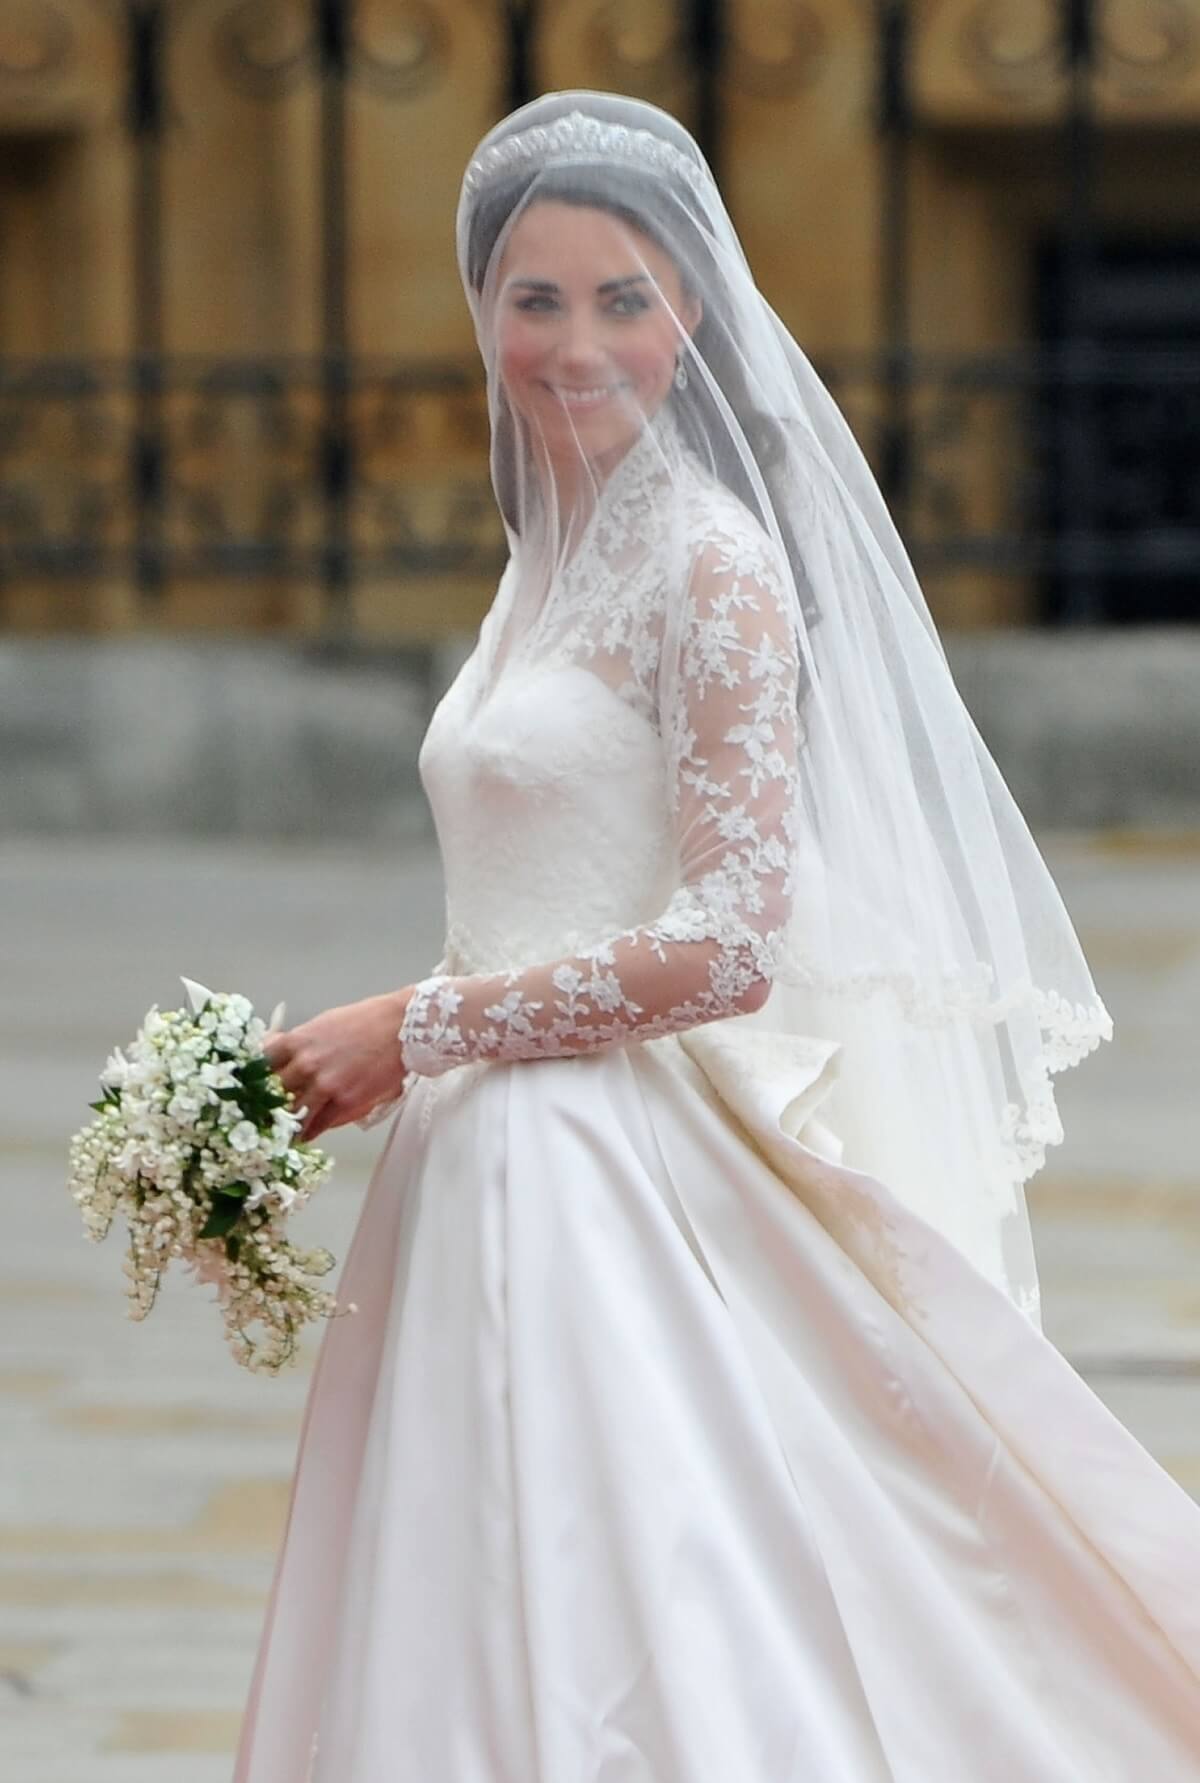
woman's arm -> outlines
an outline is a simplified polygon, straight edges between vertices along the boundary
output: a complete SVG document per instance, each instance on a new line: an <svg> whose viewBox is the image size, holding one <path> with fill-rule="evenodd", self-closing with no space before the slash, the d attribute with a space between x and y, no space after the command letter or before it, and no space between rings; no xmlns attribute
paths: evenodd
<svg viewBox="0 0 1200 1783"><path fill-rule="evenodd" d="M753 572L742 566L734 547L712 543L700 553L691 576L681 651L682 695L664 730L681 883L665 909L649 924L621 932L583 953L509 972L464 976L433 975L412 988L400 1033L404 1064L414 1072L433 1076L475 1059L526 1059L575 1055L661 1035L758 1008L769 993L777 941L789 914L799 739L797 646L789 602L766 551L756 552Z"/></svg>

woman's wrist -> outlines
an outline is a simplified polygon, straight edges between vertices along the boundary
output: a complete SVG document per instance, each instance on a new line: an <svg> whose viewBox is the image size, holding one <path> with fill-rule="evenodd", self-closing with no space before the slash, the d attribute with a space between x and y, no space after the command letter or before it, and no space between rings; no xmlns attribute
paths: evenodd
<svg viewBox="0 0 1200 1783"><path fill-rule="evenodd" d="M414 986L408 985L402 988L385 994L385 998L388 1009L388 1017L389 1025L397 1034L403 1024L413 992Z"/></svg>
<svg viewBox="0 0 1200 1783"><path fill-rule="evenodd" d="M404 1013L398 1032L404 1062L407 1069L419 1075L439 1075L467 1059L460 1032L452 1019L452 1012L462 1000L453 993L453 979L447 975L436 973L407 989Z"/></svg>

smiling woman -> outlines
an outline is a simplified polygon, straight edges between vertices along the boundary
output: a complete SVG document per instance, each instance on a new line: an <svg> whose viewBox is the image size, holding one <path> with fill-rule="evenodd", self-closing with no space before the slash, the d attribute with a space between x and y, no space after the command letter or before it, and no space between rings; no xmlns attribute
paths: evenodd
<svg viewBox="0 0 1200 1783"><path fill-rule="evenodd" d="M1060 1134L1051 1074L1083 1058L1111 1026L1047 869L959 700L907 557L862 454L809 364L756 289L716 187L688 133L660 111L610 94L551 95L497 127L466 171L458 220L460 266L488 375L493 477L511 555L473 653L435 710L419 757L446 873L445 956L422 982L279 1036L278 1062L325 1097L318 1123L404 1091L338 1288L360 1311L329 1329L314 1376L289 1520L239 1751L236 1783L1102 1783L1194 1783L1200 1759L1200 1514L1043 1339L1023 1186Z"/></svg>

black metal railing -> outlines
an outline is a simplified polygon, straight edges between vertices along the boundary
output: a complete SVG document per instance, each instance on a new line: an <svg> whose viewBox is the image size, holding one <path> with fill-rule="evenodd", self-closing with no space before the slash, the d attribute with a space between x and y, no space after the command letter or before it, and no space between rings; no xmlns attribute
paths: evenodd
<svg viewBox="0 0 1200 1783"><path fill-rule="evenodd" d="M1015 579L1036 598L1033 616L1054 623L1200 620L1200 350L1109 350L1066 343L1061 348L986 355L911 355L903 369L908 453L904 534L919 571L933 579L968 571ZM862 359L830 362L822 368L859 438L882 464L893 436L895 366ZM1092 480L1085 503L1080 501L1079 463L1088 463ZM1082 448L1076 431L1083 426L1090 435Z"/></svg>
<svg viewBox="0 0 1200 1783"><path fill-rule="evenodd" d="M121 32L132 176L131 353L123 360L0 357L0 620L5 585L31 578L127 577L149 611L169 585L191 577L278 575L317 583L330 634L348 626L355 583L379 575L492 574L503 543L486 479L486 412L477 366L371 360L356 352L351 330L347 105L355 81L398 101L421 89L437 51L435 16L423 7L407 63L390 65L362 37L356 0L294 0L282 37L263 26L273 0L248 0L214 17L216 64L241 93L266 103L307 81L319 94L312 171L319 211L319 349L309 357L181 357L164 350L164 151L181 111L168 82L177 9L167 0L95 0ZM908 0L861 0L875 23L881 346L869 356L820 363L874 463L918 566L930 574L989 573L1032 581L1042 616L1056 622L1200 617L1200 332L1170 348L1122 338L1103 322L1104 238L1099 220L1097 81L1120 76L1131 52L1116 14L1132 0L1042 0L1043 38L1027 34L1025 58L993 57L1007 93L1050 72L1057 83L1061 213L1055 226L1053 323L1039 347L1006 354L917 355L912 348L909 178L919 119L912 70L924 14ZM738 85L782 94L795 84L820 34L801 5L791 8L792 59L760 67L737 37L727 0L681 0L671 51L691 69L692 124L717 168L725 152L725 94ZM493 0L504 16L508 60L496 73L496 113L539 91L539 33L553 18L533 0ZM1156 11L1150 58L1130 67L1129 80L1165 85L1200 52L1200 13L1190 0L1137 0ZM969 51L986 75L992 50L984 27Z"/></svg>
<svg viewBox="0 0 1200 1783"><path fill-rule="evenodd" d="M352 441L353 476L331 476L328 367L323 360L159 360L150 383L140 363L0 362L0 580L133 573L152 599L163 578L275 575L318 582L339 599L354 582L379 576L491 575L502 562L503 540L486 474L487 407L477 366L407 365L346 359L336 413L340 436ZM1192 617L1200 543L1200 353L1128 352L913 357L903 368L909 449L905 536L919 568L933 575L966 569L1036 580L1051 618L1078 618L1080 582L1112 620ZM892 438L895 365L862 358L827 360L818 366L877 464ZM1096 489L1086 530L1074 519L1074 394L1086 387ZM144 480L147 390L154 401L154 476ZM437 439L442 455L423 463L422 440ZM327 506L331 486L339 494L336 533ZM331 533L340 559L330 575Z"/></svg>
<svg viewBox="0 0 1200 1783"><path fill-rule="evenodd" d="M149 599L170 579L267 574L318 581L339 601L353 578L383 574L490 573L498 562L503 538L486 475L486 398L477 367L381 362L348 357L195 359L160 356L151 361L0 361L0 580L129 573ZM439 445L441 462L422 453L423 440ZM145 418L148 394L153 399L152 433ZM447 457L472 467L456 472Z"/></svg>

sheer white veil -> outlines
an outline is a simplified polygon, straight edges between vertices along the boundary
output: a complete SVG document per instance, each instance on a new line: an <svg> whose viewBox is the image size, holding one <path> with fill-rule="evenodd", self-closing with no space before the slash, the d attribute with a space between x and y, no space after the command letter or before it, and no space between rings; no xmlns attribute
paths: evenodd
<svg viewBox="0 0 1200 1783"><path fill-rule="evenodd" d="M619 96L579 91L548 95L508 117L484 138L465 175L457 223L459 262L488 375L493 477L512 556L480 641L482 660L494 678L514 656L550 648L561 609L553 596L598 541L617 602L623 580L651 573L685 583L695 544L697 486L740 504L764 537L788 594L800 659L801 784L790 822L792 914L777 938L774 987L763 1009L741 1020L766 1030L825 1036L841 1045L833 1122L846 1139L846 1160L878 1177L1036 1316L1038 1289L1022 1186L1061 1136L1051 1074L1077 1062L1112 1031L1071 924L1041 855L957 693L914 572L863 453L810 363L757 288L712 176L690 134L659 108ZM514 314L507 243L535 204L566 205L540 219L618 232L642 279L632 293L658 317L604 306L558 388L539 380L535 331L560 299L530 281ZM656 646L657 722L671 736L682 652L677 602L666 599ZM622 343L666 321L675 370L663 389L651 355ZM635 484L644 493L640 523L617 536L616 514Z"/></svg>

